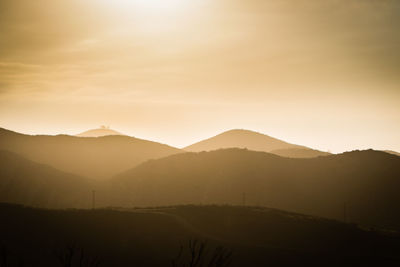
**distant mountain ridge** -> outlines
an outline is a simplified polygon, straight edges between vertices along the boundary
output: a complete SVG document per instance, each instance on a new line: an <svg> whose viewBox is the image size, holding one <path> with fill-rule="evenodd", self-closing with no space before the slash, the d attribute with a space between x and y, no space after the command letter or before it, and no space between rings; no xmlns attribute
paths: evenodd
<svg viewBox="0 0 400 267"><path fill-rule="evenodd" d="M115 135L100 137L80 137L64 135L51 136L45 135L27 135L0 128L0 150L7 150L21 155L31 160L36 162L50 165L60 170L95 179L103 179L108 178L118 173L131 168L150 159L159 158L182 152L179 149L158 143L127 136L119 135Z"/></svg>
<svg viewBox="0 0 400 267"><path fill-rule="evenodd" d="M305 158L330 155L330 153L314 150L304 146L292 144L286 142L254 131L239 129L234 129L222 133L215 136L183 148L185 151L194 152L209 151L228 148L245 148L250 150L267 152L279 155L284 157Z"/></svg>

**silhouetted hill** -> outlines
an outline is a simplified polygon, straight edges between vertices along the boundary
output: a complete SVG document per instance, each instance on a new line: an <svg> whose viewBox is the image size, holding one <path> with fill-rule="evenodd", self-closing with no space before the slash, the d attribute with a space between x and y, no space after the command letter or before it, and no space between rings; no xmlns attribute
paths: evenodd
<svg viewBox="0 0 400 267"><path fill-rule="evenodd" d="M383 152L375 151L357 151L336 155L307 159L297 159L283 158L272 154L239 149L228 149L209 152L180 154L157 160L150 161L120 175L113 180L113 205L128 205L147 206L183 204L208 204L213 203L241 204L245 192L245 205L260 205L331 218L344 219L369 225L376 225L400 229L400 207L394 203L400 203L400 196L397 191L400 186L400 158Z"/></svg>
<svg viewBox="0 0 400 267"><path fill-rule="evenodd" d="M385 150L384 152L388 153L393 155L400 156L400 153L395 151L389 150Z"/></svg>
<svg viewBox="0 0 400 267"><path fill-rule="evenodd" d="M92 190L95 186L93 182L85 178L62 172L49 166L33 162L11 152L0 150L0 202L18 203L45 208L86 207L90 207L91 203L91 194Z"/></svg>
<svg viewBox="0 0 400 267"><path fill-rule="evenodd" d="M271 153L282 157L297 158L312 158L322 156L326 156L331 155L331 153L319 151L317 150L305 148L292 148L290 149L283 149L273 150L268 153Z"/></svg>
<svg viewBox="0 0 400 267"><path fill-rule="evenodd" d="M97 129L92 129L81 133L76 135L76 136L83 137L98 137L114 135L124 135L116 131L105 127L102 127Z"/></svg>
<svg viewBox="0 0 400 267"><path fill-rule="evenodd" d="M199 142L184 148L185 151L195 152L208 151L227 148L245 148L250 150L274 153L273 150L284 155L297 155L294 157L299 157L302 155L306 157L326 155L326 153L315 150L312 150L306 147L292 144L283 141L263 134L252 131L235 129L220 134L211 138ZM294 151L291 149L297 149Z"/></svg>
<svg viewBox="0 0 400 267"><path fill-rule="evenodd" d="M180 255L177 266L190 266L189 240L197 240L206 242L205 254L200 259L207 263L218 246L222 246L225 251L232 251L231 266L364 266L399 266L399 237L395 235L384 235L377 232L361 230L354 225L345 224L319 218L264 208L216 206L183 206L147 209L115 210L71 210L65 211L32 209L18 206L0 204L0 244L4 248L0 256L1 263L5 263L1 255L5 255L9 266L96 266L98 265L78 264L80 260L86 261L96 259L101 266L172 266L171 261ZM73 257L70 265L65 265L65 261L71 253ZM26 265L11 264L19 261ZM202 266L228 266L220 264ZM64 259L63 265L58 259Z"/></svg>
<svg viewBox="0 0 400 267"><path fill-rule="evenodd" d="M159 158L181 152L181 150L162 144L126 136L107 136L95 138L85 137L86 138L63 135L52 136L38 135L34 136L21 134L0 128L0 149L7 150L22 155L27 158L36 162L50 165L60 170L96 179L110 177L118 173L131 168L149 159Z"/></svg>

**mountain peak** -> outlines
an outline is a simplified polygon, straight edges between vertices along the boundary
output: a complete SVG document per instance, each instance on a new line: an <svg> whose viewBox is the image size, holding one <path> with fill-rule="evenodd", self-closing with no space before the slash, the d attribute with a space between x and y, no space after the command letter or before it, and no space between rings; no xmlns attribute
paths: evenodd
<svg viewBox="0 0 400 267"><path fill-rule="evenodd" d="M100 128L94 129L89 130L76 135L76 136L81 137L98 137L114 135L124 135L121 133L111 129L107 126L101 126Z"/></svg>
<svg viewBox="0 0 400 267"><path fill-rule="evenodd" d="M215 150L225 148L246 148L250 150L268 152L279 149L305 148L305 147L292 144L283 141L269 136L264 134L249 130L241 129L232 129L205 140L198 142L183 149L185 150L194 152Z"/></svg>
<svg viewBox="0 0 400 267"><path fill-rule="evenodd" d="M265 134L260 133L255 131L244 129L232 129L221 133L222 134L220 134L216 136L223 135L258 135L266 137L273 138Z"/></svg>

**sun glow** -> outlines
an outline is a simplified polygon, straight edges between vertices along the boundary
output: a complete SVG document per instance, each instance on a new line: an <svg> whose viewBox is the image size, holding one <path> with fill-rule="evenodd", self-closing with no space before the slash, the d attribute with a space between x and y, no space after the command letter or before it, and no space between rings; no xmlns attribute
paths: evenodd
<svg viewBox="0 0 400 267"><path fill-rule="evenodd" d="M182 0L134 0L130 2L139 7L156 10L161 10L165 11L172 10L177 10L182 8L186 5L188 1Z"/></svg>
<svg viewBox="0 0 400 267"><path fill-rule="evenodd" d="M142 12L153 12L168 13L177 11L185 9L187 6L189 1L185 0L115 0L109 3L114 6L125 8L133 8L138 9Z"/></svg>
<svg viewBox="0 0 400 267"><path fill-rule="evenodd" d="M107 10L106 12L112 15L114 23L123 21L122 25L127 26L124 28L134 29L138 32L147 34L148 35L159 35L165 33L180 32L178 31L186 30L196 14L204 4L206 0L111 0L101 0L103 7Z"/></svg>

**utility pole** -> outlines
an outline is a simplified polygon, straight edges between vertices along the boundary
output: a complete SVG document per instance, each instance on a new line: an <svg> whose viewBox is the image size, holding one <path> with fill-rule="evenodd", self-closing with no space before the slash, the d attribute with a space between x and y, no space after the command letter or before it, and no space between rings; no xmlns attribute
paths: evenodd
<svg viewBox="0 0 400 267"><path fill-rule="evenodd" d="M92 192L92 208L94 211L95 207L95 195L96 191L94 189Z"/></svg>

